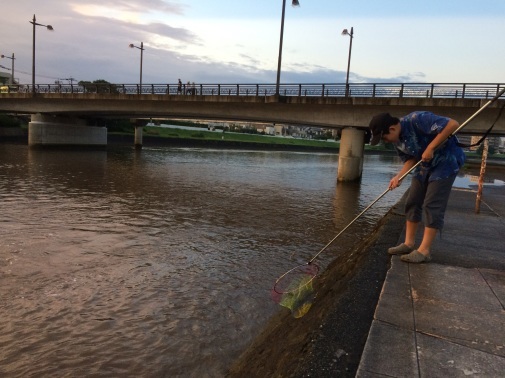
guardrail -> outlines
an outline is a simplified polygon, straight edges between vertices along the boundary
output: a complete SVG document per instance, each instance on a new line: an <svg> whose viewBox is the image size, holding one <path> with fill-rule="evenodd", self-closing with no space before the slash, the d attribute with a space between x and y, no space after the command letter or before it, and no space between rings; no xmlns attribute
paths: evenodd
<svg viewBox="0 0 505 378"><path fill-rule="evenodd" d="M35 93L95 93L168 95L218 96L222 95L229 96L273 96L276 92L276 84L184 84L180 86L176 84L143 84L141 89L139 84L97 84L86 83L82 84L39 84L35 86ZM460 84L438 83L355 83L349 85L348 97L381 97L404 98L459 98L486 99L494 97L505 85L505 84L474 84L464 83ZM346 97L346 84L281 84L279 94L283 96L314 97ZM25 92L32 92L33 87L29 85L7 85L2 87L2 93Z"/></svg>

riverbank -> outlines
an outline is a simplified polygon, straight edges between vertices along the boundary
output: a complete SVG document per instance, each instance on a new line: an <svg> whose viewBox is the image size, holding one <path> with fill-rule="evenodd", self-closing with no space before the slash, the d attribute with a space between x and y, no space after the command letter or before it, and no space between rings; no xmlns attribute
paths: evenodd
<svg viewBox="0 0 505 378"><path fill-rule="evenodd" d="M361 355L366 341L380 293L390 262L384 249L397 243L404 226L404 218L400 215L403 204L403 200L393 207L378 224L368 239L359 242L351 249L337 257L315 282L316 300L308 313L300 319L294 319L288 310L282 309L271 319L262 332L230 368L228 377L306 377L310 376L325 377L354 377L359 365Z"/></svg>
<svg viewBox="0 0 505 378"><path fill-rule="evenodd" d="M392 258L385 252L387 248L398 243L404 231L403 199L386 214L369 238L359 243L344 256L339 256L316 281L317 298L309 313L300 319L293 319L287 310L280 309L261 334L230 368L228 377L348 377L376 375L415 376L463 375L463 371L481 372L485 376L493 376L505 366L502 349L503 339L498 318L503 300L498 293L503 293L504 261L499 235L503 227L503 186L486 188L481 213L475 214L474 208L476 191L464 189L454 189L449 204L445 237L435 240L432 263L416 265L410 268L397 257ZM411 319L417 319L417 339L407 332L412 330ZM400 285L417 285L409 290ZM416 293L416 299L405 294ZM427 268L436 273L425 274ZM408 311L417 311L414 316ZM435 286L441 290L432 291ZM464 287L463 291L454 289ZM487 321L481 322L483 316Z"/></svg>
<svg viewBox="0 0 505 378"><path fill-rule="evenodd" d="M212 148L244 149L257 150L269 150L288 151L338 153L341 144L337 141L330 142L326 141L311 140L244 134L232 135L238 133L217 133L203 130L195 133L191 138L187 132L175 134L171 137L159 135L147 134L143 135L143 145L147 147L160 147L164 146L183 147ZM133 135L121 133L108 133L108 144L132 145L133 141ZM371 146L366 144L364 150L365 154L387 154L396 155L396 151L382 145L378 146ZM505 166L505 154L495 154L493 155L488 155L487 164L489 168ZM476 152L467 152L467 166L481 166L481 158ZM216 138L216 135L220 135L224 138ZM207 138L206 135L212 135L212 138ZM263 140L269 142L261 142Z"/></svg>
<svg viewBox="0 0 505 378"><path fill-rule="evenodd" d="M203 128L199 130L186 130L179 128L167 128L146 126L143 138L143 147L184 147L242 149L262 150L297 151L307 151L333 153L338 153L340 146L339 141L318 140L253 134L209 131ZM28 133L26 128L0 128L0 143L28 143ZM132 146L134 138L133 132L108 132L108 145L119 145ZM365 144L365 153L396 154L395 150L382 146L372 146ZM505 154L488 155L487 164L490 166L505 166ZM481 157L475 152L466 152L467 164L473 166L481 164Z"/></svg>

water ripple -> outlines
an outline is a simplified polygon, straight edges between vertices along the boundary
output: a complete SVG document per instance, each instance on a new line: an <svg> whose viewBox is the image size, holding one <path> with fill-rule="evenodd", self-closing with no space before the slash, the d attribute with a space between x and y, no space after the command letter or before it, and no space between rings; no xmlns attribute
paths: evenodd
<svg viewBox="0 0 505 378"><path fill-rule="evenodd" d="M1 334L0 376L124 376L219 377L260 330L271 315L280 309L269 298L270 286L277 276L301 261L307 261L378 194L377 187L385 187L400 163L393 157L367 157L361 186L336 185L337 155L327 154L250 151L224 151L200 149L145 149L139 154L129 148L97 152L61 151L32 151L23 146L4 146L0 151L0 203L1 208L0 269L2 288L0 292ZM364 237L400 195L399 191L386 198L320 258L323 265Z"/></svg>

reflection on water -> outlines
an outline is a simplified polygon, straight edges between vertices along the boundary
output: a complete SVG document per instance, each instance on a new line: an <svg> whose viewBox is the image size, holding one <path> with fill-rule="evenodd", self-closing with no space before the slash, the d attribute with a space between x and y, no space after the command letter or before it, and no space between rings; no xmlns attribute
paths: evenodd
<svg viewBox="0 0 505 378"><path fill-rule="evenodd" d="M307 261L383 191L401 163L394 156L366 156L362 184L336 184L337 155L330 154L166 148L146 148L140 152L128 148L103 151L50 151L30 150L25 146L0 145L0 307L2 315L0 319L0 376L158 376L183 377L222 376L229 365L249 343L279 306L269 299L270 286L278 276L298 263ZM319 262L323 267L334 257L367 235L376 223L399 198L408 185L388 194L320 256Z"/></svg>
<svg viewBox="0 0 505 378"><path fill-rule="evenodd" d="M461 173L458 176L455 181L454 186L460 188L476 189L478 185L480 176L480 172L475 167L471 172ZM497 173L492 171L484 174L483 181L484 186L505 186L505 178L503 172Z"/></svg>

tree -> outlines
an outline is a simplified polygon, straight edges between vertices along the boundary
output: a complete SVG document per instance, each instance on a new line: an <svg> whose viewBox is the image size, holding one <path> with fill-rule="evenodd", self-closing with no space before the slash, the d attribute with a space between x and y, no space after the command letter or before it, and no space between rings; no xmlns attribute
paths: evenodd
<svg viewBox="0 0 505 378"><path fill-rule="evenodd" d="M83 87L84 87L85 92L94 93L119 93L119 92L116 85L112 84L105 80L101 79L92 82L88 81L79 81L79 85Z"/></svg>

